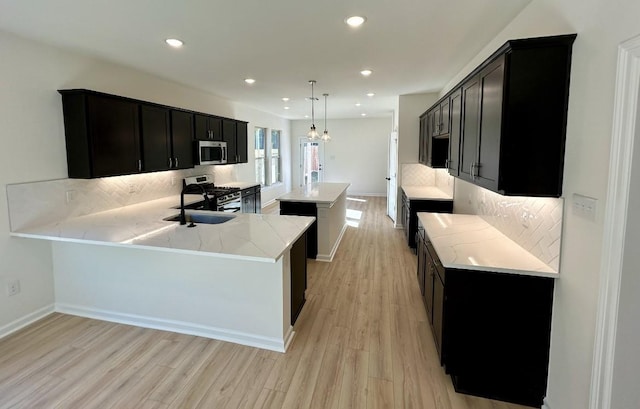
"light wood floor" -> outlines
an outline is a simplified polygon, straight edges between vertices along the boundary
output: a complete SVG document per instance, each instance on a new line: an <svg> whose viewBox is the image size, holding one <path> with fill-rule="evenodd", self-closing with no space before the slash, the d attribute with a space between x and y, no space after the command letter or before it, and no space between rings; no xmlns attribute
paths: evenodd
<svg viewBox="0 0 640 409"><path fill-rule="evenodd" d="M356 198L348 201L352 224L347 231L333 263L310 261L308 299L295 328L297 335L289 351L283 354L197 337L152 330L58 314L54 314L0 341L0 408L142 408L304 408L339 409L343 408L488 409L513 409L522 407L456 394L449 379L440 368L415 277L416 259L406 246L401 231L393 229L391 221L385 215L384 198Z"/></svg>

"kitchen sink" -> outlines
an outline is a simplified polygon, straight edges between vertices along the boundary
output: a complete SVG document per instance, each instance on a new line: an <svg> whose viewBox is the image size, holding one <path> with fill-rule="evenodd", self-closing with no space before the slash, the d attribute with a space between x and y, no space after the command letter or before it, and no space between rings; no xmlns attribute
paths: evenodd
<svg viewBox="0 0 640 409"><path fill-rule="evenodd" d="M227 222L235 218L235 215L210 214L196 213L186 213L186 222L189 223L214 224L219 224ZM166 218L162 220L169 221L174 221L178 222L180 219L180 215L179 214Z"/></svg>

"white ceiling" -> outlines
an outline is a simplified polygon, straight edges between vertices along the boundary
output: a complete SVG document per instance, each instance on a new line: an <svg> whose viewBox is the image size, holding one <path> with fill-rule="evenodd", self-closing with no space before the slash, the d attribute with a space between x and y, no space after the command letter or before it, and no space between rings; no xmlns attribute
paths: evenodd
<svg viewBox="0 0 640 409"><path fill-rule="evenodd" d="M116 62L209 92L290 119L300 119L310 112L308 80L316 79L316 119L324 113L322 93L328 93L328 118L359 118L363 112L375 117L391 115L397 95L438 91L505 26L528 4L530 0L176 0L0 0L0 29ZM358 29L349 28L342 20L353 14L365 15L368 21ZM170 37L180 38L186 43L182 49L171 49L163 41ZM358 73L365 68L373 69L373 75L365 79ZM256 78L256 83L250 86L243 81L247 77ZM281 97L291 97L288 112ZM377 94L372 98L365 96L369 91Z"/></svg>

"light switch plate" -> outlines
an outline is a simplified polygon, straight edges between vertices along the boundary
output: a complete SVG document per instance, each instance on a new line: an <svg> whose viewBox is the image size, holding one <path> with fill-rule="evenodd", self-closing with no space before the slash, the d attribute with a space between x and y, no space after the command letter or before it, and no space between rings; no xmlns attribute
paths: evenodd
<svg viewBox="0 0 640 409"><path fill-rule="evenodd" d="M574 193L572 202L573 214L587 219L595 222L596 217L597 205L597 199L582 195Z"/></svg>

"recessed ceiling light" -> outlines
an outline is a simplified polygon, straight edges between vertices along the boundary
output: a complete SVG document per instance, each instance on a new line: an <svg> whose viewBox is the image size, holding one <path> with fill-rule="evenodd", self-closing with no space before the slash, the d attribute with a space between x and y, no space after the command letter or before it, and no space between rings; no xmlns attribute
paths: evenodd
<svg viewBox="0 0 640 409"><path fill-rule="evenodd" d="M345 19L345 23L349 25L351 27L358 27L362 25L366 20L366 18L362 16L352 16Z"/></svg>
<svg viewBox="0 0 640 409"><path fill-rule="evenodd" d="M291 99L287 97L283 97L282 100L282 101L287 102Z"/></svg>
<svg viewBox="0 0 640 409"><path fill-rule="evenodd" d="M246 78L244 81L248 84L253 84L255 83L255 79L251 78Z"/></svg>
<svg viewBox="0 0 640 409"><path fill-rule="evenodd" d="M361 113L361 116L365 117L367 114L365 113Z"/></svg>
<svg viewBox="0 0 640 409"><path fill-rule="evenodd" d="M371 75L372 74L372 70L368 69L363 69L365 70L360 71L361 75L365 76L366 77Z"/></svg>
<svg viewBox="0 0 640 409"><path fill-rule="evenodd" d="M291 108L287 106L284 107L285 110L289 110Z"/></svg>
<svg viewBox="0 0 640 409"><path fill-rule="evenodd" d="M165 40L165 42L169 45L175 48L177 48L182 47L184 43L181 40L173 38L170 38Z"/></svg>
<svg viewBox="0 0 640 409"><path fill-rule="evenodd" d="M361 106L361 103L357 102L359 103L355 103L356 108L357 107Z"/></svg>
<svg viewBox="0 0 640 409"><path fill-rule="evenodd" d="M375 93L371 92L366 94L368 97L372 97L375 96Z"/></svg>

